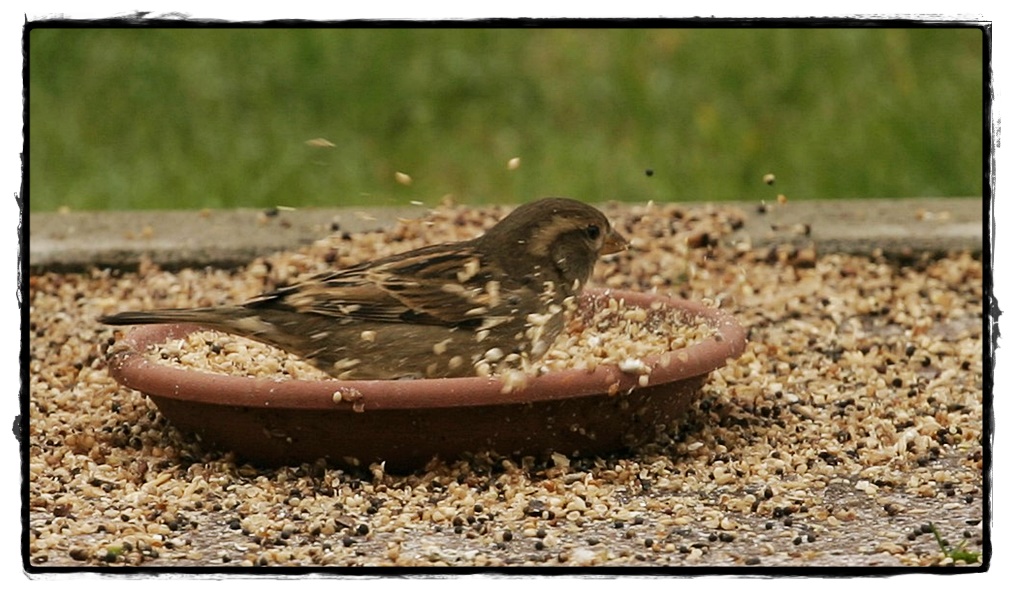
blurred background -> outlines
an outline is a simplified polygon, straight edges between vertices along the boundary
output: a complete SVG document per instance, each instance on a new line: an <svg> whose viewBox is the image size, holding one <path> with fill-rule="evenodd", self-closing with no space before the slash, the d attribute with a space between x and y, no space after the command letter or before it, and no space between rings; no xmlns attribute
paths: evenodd
<svg viewBox="0 0 1012 591"><path fill-rule="evenodd" d="M521 202L552 194L592 201L768 200L783 192L789 199L981 196L984 152L983 32L972 28L720 29L264 29L97 29L35 28L28 33L28 81L29 195L31 211L172 208L437 204L447 194L464 203ZM767 172L777 175L774 188L761 182Z"/></svg>

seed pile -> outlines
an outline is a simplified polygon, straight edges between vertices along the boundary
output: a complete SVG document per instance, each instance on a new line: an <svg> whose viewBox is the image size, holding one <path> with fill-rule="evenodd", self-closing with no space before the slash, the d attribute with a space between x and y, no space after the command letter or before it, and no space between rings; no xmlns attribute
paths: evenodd
<svg viewBox="0 0 1012 591"><path fill-rule="evenodd" d="M534 367L536 373L572 369L593 371L600 365L616 365L627 373L641 373L648 368L645 360L669 352L684 349L714 336L716 329L680 311L655 303L648 307L628 306L622 299L608 298L594 298L585 301L586 307L573 317L555 345Z"/></svg>
<svg viewBox="0 0 1012 591"><path fill-rule="evenodd" d="M385 232L333 237L301 251L257 260L241 271L191 270L169 273L145 264L137 273L40 274L29 277L29 298L28 561L37 566L122 565L175 566L542 565L958 565L977 561L983 542L982 264L969 254L900 262L874 257L822 254L796 246L756 249L728 237L742 218L734 209L616 206L607 212L634 247L597 267L598 286L658 291L729 308L750 331L750 344L742 358L714 373L685 420L640 449L601 457L506 458L482 456L436 463L412 475L389 474L380 464L349 472L318 463L273 469L237 464L230 454L202 449L195 439L172 428L144 396L116 384L105 369L105 354L116 333L94 318L121 309L219 305L246 299L304 274L436 241L469 238L503 213L446 207L420 221L407 221Z"/></svg>
<svg viewBox="0 0 1012 591"><path fill-rule="evenodd" d="M522 372L524 378L540 375L550 371L577 370L593 371L598 365L616 365L629 373L643 373L643 386L648 384L648 358L690 346L713 336L716 332L712 327L679 311L657 306L646 308L628 306L620 299L587 298L582 309L572 311L564 332L552 348L538 361L529 363ZM199 330L177 339L151 347L147 354L149 360L191 370L261 378L318 380L331 379L326 373L296 356L252 340L210 330ZM503 354L492 349L484 357L493 362L501 360ZM476 375L491 375L488 363L479 363Z"/></svg>

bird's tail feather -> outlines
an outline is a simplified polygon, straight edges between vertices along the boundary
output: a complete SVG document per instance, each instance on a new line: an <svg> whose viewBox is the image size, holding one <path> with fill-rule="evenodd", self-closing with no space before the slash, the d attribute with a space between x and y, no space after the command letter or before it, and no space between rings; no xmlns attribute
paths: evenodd
<svg viewBox="0 0 1012 591"><path fill-rule="evenodd" d="M325 335L333 319L320 315L315 320L300 313L280 310L258 310L240 306L215 308L169 309L142 311L129 311L99 318L100 322L112 325L160 324L193 324L257 340L302 356L312 358L320 352L321 345L316 341L307 339L307 334L317 332ZM323 328L317 328L322 323Z"/></svg>
<svg viewBox="0 0 1012 591"><path fill-rule="evenodd" d="M130 311L99 317L99 322L111 325L164 324L171 323L188 323L199 324L213 327L226 326L235 321L250 315L250 311L240 307L232 308L204 308L182 309L169 309L146 311Z"/></svg>

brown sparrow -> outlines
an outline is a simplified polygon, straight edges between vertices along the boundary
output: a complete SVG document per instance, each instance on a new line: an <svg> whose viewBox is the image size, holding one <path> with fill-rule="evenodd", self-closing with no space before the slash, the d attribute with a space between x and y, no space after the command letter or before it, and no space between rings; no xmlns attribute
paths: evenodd
<svg viewBox="0 0 1012 591"><path fill-rule="evenodd" d="M125 312L100 318L103 323L115 325L172 323L193 323L265 342L305 358L338 379L427 378L484 375L535 360L544 354L564 327L563 313L585 286L599 255L620 252L628 245L600 211L577 200L551 198L521 205L484 234L471 240L429 246L330 272L264 294L240 306Z"/></svg>

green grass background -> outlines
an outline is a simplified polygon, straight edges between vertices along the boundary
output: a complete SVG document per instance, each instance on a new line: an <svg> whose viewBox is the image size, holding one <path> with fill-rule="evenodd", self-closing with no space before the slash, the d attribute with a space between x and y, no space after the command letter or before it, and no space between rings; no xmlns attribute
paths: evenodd
<svg viewBox="0 0 1012 591"><path fill-rule="evenodd" d="M31 210L238 207L435 203L448 193L466 203L517 202L548 195L566 195L592 201L772 199L781 191L791 199L982 195L984 33L972 28L629 29L451 28L379 29L83 29L35 28L28 32L28 167ZM306 145L314 137L331 141L332 149ZM410 186L395 182L395 170L411 175ZM767 171L778 175L774 188L760 182ZM518 170L506 170L512 157L522 158Z"/></svg>

